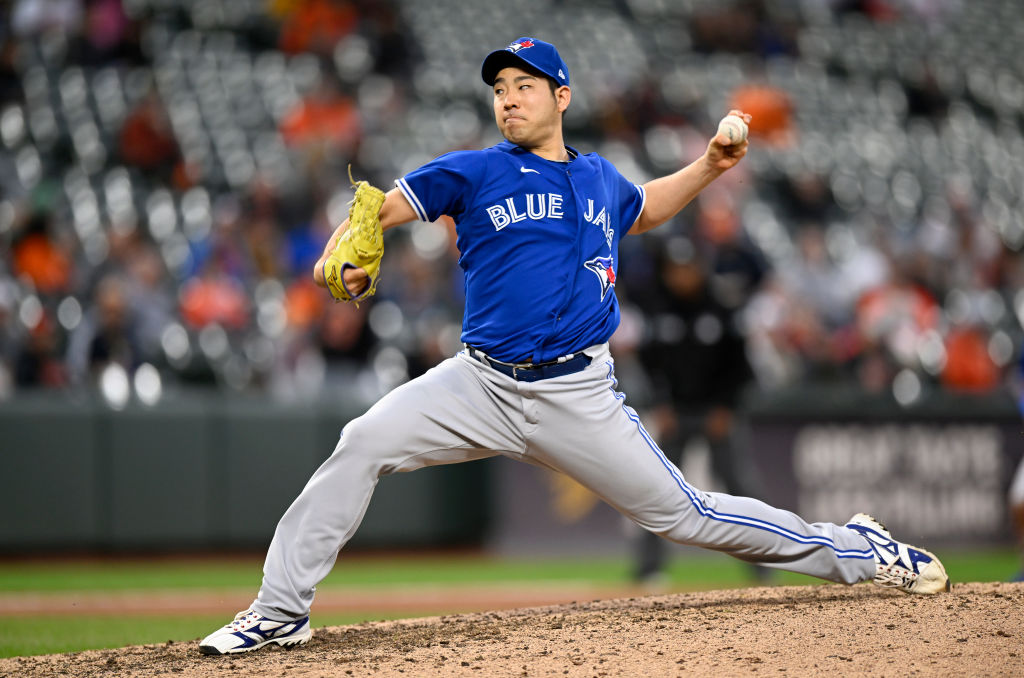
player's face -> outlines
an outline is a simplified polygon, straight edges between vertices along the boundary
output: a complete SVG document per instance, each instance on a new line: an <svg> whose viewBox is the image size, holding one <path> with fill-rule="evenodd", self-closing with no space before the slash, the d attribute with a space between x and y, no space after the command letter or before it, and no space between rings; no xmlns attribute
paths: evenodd
<svg viewBox="0 0 1024 678"><path fill-rule="evenodd" d="M493 88L494 95L493 104L496 122L502 134L508 141L527 148L541 147L554 140L561 141L561 114L569 104L569 87L560 87L553 92L547 80L515 67L506 67L498 73Z"/></svg>

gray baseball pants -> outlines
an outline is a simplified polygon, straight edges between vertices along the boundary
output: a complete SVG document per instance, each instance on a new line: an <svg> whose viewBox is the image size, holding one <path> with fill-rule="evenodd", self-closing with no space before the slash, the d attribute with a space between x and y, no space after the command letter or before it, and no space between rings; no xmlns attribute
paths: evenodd
<svg viewBox="0 0 1024 678"><path fill-rule="evenodd" d="M258 614L283 622L308 615L318 583L331 571L339 552L359 527L378 479L386 474L501 455L565 473L646 529L675 542L709 548L752 562L849 584L871 579L876 571L872 552L860 534L831 523L808 523L796 515L754 499L701 491L687 484L678 468L667 460L618 391L607 343L583 350L593 361L579 373L533 382L516 381L462 352L381 398L366 414L348 423L333 454L319 468L279 522L265 561L263 583L253 607Z"/></svg>

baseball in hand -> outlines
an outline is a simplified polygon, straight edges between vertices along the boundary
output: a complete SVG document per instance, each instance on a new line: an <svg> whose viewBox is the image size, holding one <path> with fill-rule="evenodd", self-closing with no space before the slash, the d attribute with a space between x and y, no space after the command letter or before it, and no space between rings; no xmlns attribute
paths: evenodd
<svg viewBox="0 0 1024 678"><path fill-rule="evenodd" d="M748 127L743 119L735 115L726 115L720 122L718 126L718 135L724 135L729 141L727 145L732 145L742 143L747 137Z"/></svg>

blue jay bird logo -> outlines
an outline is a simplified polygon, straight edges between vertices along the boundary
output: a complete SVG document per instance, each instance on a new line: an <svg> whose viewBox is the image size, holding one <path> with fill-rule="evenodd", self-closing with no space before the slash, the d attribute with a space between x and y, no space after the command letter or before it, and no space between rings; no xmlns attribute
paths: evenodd
<svg viewBox="0 0 1024 678"><path fill-rule="evenodd" d="M536 44L528 38L524 38L519 41L511 43L506 49L511 52L515 53L521 50L521 49L533 47Z"/></svg>
<svg viewBox="0 0 1024 678"><path fill-rule="evenodd" d="M609 289L614 288L616 276L614 270L613 257L597 257L586 262L584 266L596 275L601 285L601 301L603 301Z"/></svg>

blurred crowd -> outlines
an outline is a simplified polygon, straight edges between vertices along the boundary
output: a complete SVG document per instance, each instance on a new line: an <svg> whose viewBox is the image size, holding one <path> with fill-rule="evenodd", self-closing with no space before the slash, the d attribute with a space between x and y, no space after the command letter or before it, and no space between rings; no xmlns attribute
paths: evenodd
<svg viewBox="0 0 1024 678"><path fill-rule="evenodd" d="M98 390L116 407L135 397L152 405L169 389L201 384L293 400L341 396L372 400L460 349L462 284L452 222L416 224L387 232L383 276L375 298L358 306L332 303L311 281L311 267L352 196L347 171L382 186L442 152L497 143L487 92L478 74L481 56L523 34L558 43L572 71L575 98L566 119L568 142L583 152L598 150L636 183L673 171L700 156L720 116L734 106L753 114L751 153L675 220L650 235L623 240L617 287L624 318L612 345L639 405L662 403L703 416L724 431L742 390L826 381L886 394L907 405L934 389L987 393L1007 386L1019 362L1024 312L1024 64L1012 51L1024 38L1024 18L1012 0L832 0L828 2L749 0L524 0L500 11L486 3L402 0L13 0L0 20L0 399L33 389ZM674 417L654 413L668 430Z"/></svg>

